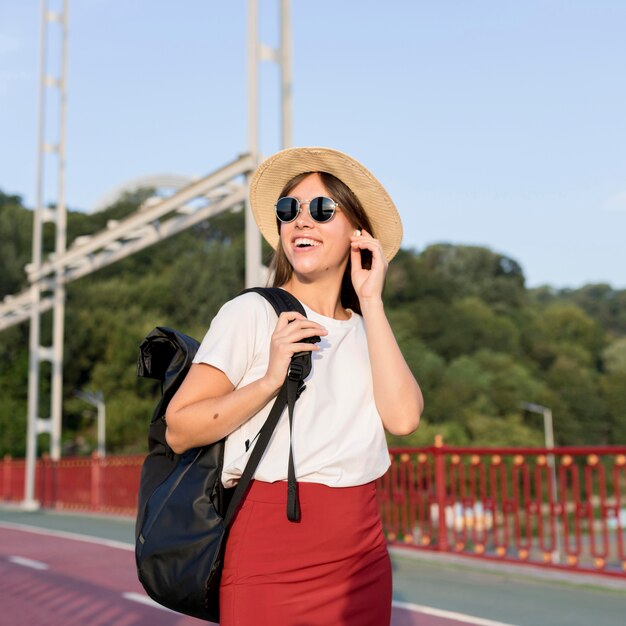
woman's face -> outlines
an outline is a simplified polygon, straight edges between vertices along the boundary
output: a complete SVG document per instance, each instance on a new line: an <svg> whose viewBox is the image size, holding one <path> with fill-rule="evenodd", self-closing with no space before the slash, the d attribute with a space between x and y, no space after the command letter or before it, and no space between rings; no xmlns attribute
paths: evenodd
<svg viewBox="0 0 626 626"><path fill-rule="evenodd" d="M308 210L308 201L319 196L332 197L323 184L319 175L315 173L305 178L289 192L289 196L296 198L304 204L295 221L285 224L281 224L280 233L283 250L295 273L310 280L325 276L330 272L336 271L343 275L350 252L350 237L354 232L355 228L348 220L339 206L329 222L321 223L315 222L311 217Z"/></svg>

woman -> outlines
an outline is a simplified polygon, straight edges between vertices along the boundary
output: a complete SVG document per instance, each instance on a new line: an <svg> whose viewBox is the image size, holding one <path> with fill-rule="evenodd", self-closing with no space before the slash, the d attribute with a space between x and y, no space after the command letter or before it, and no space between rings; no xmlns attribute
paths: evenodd
<svg viewBox="0 0 626 626"><path fill-rule="evenodd" d="M296 406L292 440L302 516L297 524L287 520L285 511L289 429L285 410L229 533L220 593L221 625L324 626L332 625L379 626L389 624L391 608L391 569L376 503L374 482L390 465L383 429L397 435L410 434L418 425L423 403L421 392L399 349L383 309L382 293L388 262L399 249L402 233L399 215L385 189L360 163L345 154L326 148L295 148L282 151L262 162L249 186L252 209L262 234L274 248L274 285L285 289L301 301L308 317L292 312L276 317L271 307L259 294L246 293L225 304L212 322L185 381L170 404L166 417L168 443L177 453L227 437L222 481L227 488L235 485L242 472L259 431L284 380L293 353L310 350L314 366ZM303 341L314 335L322 338L316 345Z"/></svg>

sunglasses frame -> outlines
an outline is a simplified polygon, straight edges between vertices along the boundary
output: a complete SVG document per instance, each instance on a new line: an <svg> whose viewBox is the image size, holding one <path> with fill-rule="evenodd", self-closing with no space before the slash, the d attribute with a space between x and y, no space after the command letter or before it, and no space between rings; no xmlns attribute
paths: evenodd
<svg viewBox="0 0 626 626"><path fill-rule="evenodd" d="M275 210L276 218L280 223L285 224L295 221L298 217L303 209L303 205L307 204L309 214L312 220L319 224L329 223L333 218L340 204L338 203L328 196L319 195L307 201L302 201L292 196L284 196L278 199L274 206ZM329 200L333 205L333 211L329 218L325 220L319 220L315 218L311 212L310 206L312 202L320 198ZM284 220L279 217L278 212L278 203L282 200L287 198L291 200L295 200L297 207L296 215L290 220Z"/></svg>

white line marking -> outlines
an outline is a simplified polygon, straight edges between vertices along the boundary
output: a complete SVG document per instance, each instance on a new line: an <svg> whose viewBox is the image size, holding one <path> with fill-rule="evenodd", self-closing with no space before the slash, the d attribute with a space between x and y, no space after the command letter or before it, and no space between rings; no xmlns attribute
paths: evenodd
<svg viewBox="0 0 626 626"><path fill-rule="evenodd" d="M27 567L38 570L46 570L50 567L45 563L27 558L18 556L9 556L7 560L15 564Z"/></svg>
<svg viewBox="0 0 626 626"><path fill-rule="evenodd" d="M0 522L0 528L4 528L48 536L58 537L77 541L81 541L134 552L134 545L127 543L57 530L44 529L23 524L7 522ZM393 606L406 610L452 619L477 626L515 626L510 624L443 610L416 604L398 601L393 601ZM147 596L131 592L122 594L126 599L142 603L165 611L174 612L169 609L160 605ZM27 565L22 561L29 561L31 567L36 563L36 569L48 569L47 564L20 557L9 557L17 564ZM21 562L12 559L19 559Z"/></svg>
<svg viewBox="0 0 626 626"><path fill-rule="evenodd" d="M134 551L134 545L113 540L101 539L96 537L63 531L57 530L44 529L23 524L7 522L0 522L0 528L22 531L40 535L57 537L101 545L129 551Z"/></svg>
<svg viewBox="0 0 626 626"><path fill-rule="evenodd" d="M407 610L444 618L453 619L461 622L478 626L514 626L514 625L502 622L481 618L455 612L443 610L427 606L393 600L392 605L395 607Z"/></svg>
<svg viewBox="0 0 626 626"><path fill-rule="evenodd" d="M177 613L170 609L159 604L149 597L148 596L133 592L126 592L121 594L125 599L163 610L172 613Z"/></svg>

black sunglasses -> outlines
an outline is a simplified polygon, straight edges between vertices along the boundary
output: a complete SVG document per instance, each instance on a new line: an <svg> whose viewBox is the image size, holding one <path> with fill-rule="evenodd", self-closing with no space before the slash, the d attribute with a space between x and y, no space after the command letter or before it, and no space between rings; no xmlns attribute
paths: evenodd
<svg viewBox="0 0 626 626"><path fill-rule="evenodd" d="M294 221L297 217L302 209L302 204L308 204L308 210L310 215L313 220L319 223L328 222L334 215L339 205L329 197L322 196L316 197L307 202L307 201L300 202L297 198L286 196L279 199L275 206L276 216L279 221L283 223L288 223Z"/></svg>

